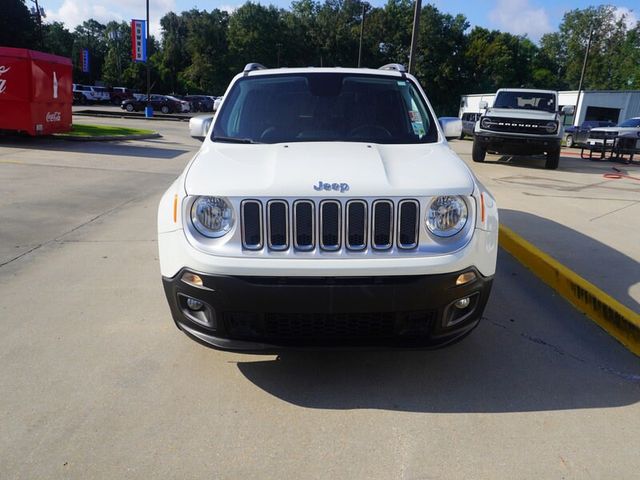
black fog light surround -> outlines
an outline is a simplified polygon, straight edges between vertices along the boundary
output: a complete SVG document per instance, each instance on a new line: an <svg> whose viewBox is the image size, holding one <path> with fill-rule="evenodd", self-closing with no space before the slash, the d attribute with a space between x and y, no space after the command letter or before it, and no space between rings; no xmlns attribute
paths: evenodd
<svg viewBox="0 0 640 480"><path fill-rule="evenodd" d="M215 312L209 305L201 300L195 298L178 292L178 303L182 312L188 319L209 329L215 330L217 328L217 324Z"/></svg>

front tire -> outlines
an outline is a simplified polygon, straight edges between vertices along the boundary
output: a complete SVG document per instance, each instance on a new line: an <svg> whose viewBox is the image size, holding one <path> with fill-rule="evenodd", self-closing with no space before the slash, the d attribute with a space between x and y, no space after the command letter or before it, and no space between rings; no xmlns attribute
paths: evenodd
<svg viewBox="0 0 640 480"><path fill-rule="evenodd" d="M560 156L560 148L547 152L546 156L545 169L549 169L553 170L558 168Z"/></svg>
<svg viewBox="0 0 640 480"><path fill-rule="evenodd" d="M480 142L474 139L472 151L472 158L474 162L476 162L481 163L485 161L486 154L486 150L480 143Z"/></svg>
<svg viewBox="0 0 640 480"><path fill-rule="evenodd" d="M161 107L161 112L164 114L168 114L170 111L169 107L165 105Z"/></svg>
<svg viewBox="0 0 640 480"><path fill-rule="evenodd" d="M127 104L125 107L126 111L129 112L133 112L134 110L134 106L131 104Z"/></svg>
<svg viewBox="0 0 640 480"><path fill-rule="evenodd" d="M566 140L565 139L567 148L572 148L574 145L574 143L572 135L567 135Z"/></svg>

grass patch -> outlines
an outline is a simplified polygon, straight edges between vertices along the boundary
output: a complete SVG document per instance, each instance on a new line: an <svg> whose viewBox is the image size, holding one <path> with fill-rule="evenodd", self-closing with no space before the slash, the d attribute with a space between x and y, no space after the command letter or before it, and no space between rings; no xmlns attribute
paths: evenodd
<svg viewBox="0 0 640 480"><path fill-rule="evenodd" d="M126 127L83 124L74 124L70 132L62 134L58 134L58 136L79 137L92 137L115 136L143 135L156 133L154 131L145 129L139 129Z"/></svg>

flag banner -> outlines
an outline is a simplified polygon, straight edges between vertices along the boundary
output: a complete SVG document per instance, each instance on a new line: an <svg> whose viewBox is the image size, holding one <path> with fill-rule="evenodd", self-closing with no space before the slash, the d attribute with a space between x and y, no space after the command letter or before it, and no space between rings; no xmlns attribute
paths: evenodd
<svg viewBox="0 0 640 480"><path fill-rule="evenodd" d="M84 73L89 73L90 71L89 57L89 53L88 49L84 48L80 50L80 70Z"/></svg>
<svg viewBox="0 0 640 480"><path fill-rule="evenodd" d="M146 37L146 21L142 20L134 20L131 21L131 33L132 55L132 59L136 62L146 62L147 58Z"/></svg>

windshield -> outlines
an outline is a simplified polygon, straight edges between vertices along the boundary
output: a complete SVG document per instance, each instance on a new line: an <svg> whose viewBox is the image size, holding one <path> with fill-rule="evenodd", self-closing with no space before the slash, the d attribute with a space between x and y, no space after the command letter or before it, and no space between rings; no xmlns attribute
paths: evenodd
<svg viewBox="0 0 640 480"><path fill-rule="evenodd" d="M212 134L212 141L231 141L249 143L269 143L323 141L367 142L389 144L409 144L433 142L437 141L437 129L427 108L413 84L405 78L357 74L331 73L280 74L241 78L235 83L218 116Z"/></svg>
<svg viewBox="0 0 640 480"><path fill-rule="evenodd" d="M555 112L556 108L555 101L555 96L551 93L519 92L517 91L503 91L498 93L493 106L495 108L527 109L551 112Z"/></svg>
<svg viewBox="0 0 640 480"><path fill-rule="evenodd" d="M620 127L640 127L640 118L632 118L634 119L630 119L626 120L618 125Z"/></svg>

